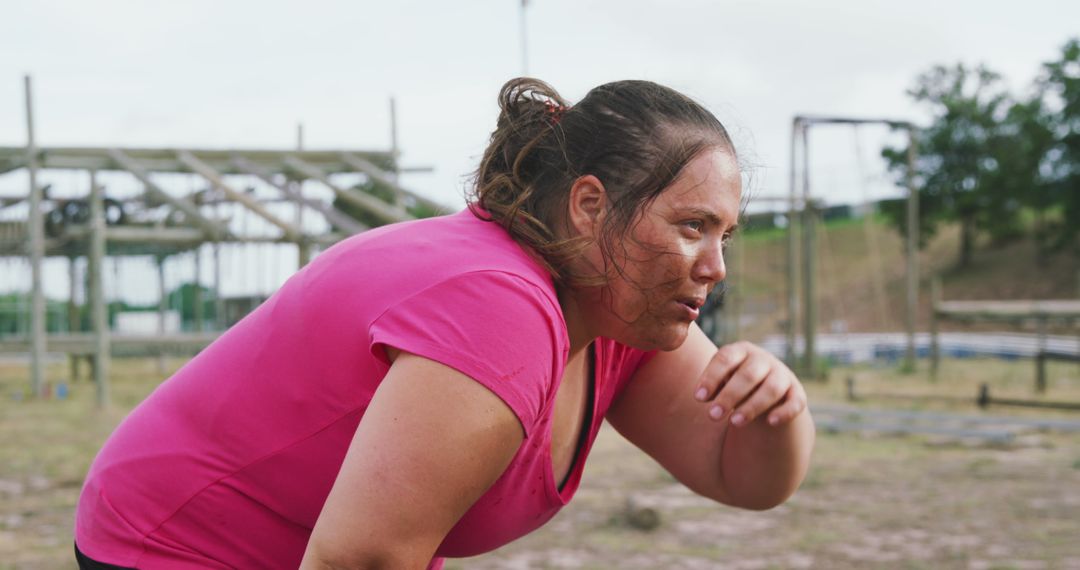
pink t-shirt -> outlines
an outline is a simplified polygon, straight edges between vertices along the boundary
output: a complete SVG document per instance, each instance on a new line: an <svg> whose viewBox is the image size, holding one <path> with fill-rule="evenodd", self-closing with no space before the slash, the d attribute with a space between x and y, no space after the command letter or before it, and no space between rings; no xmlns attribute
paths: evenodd
<svg viewBox="0 0 1080 570"><path fill-rule="evenodd" d="M524 426L525 439L508 468L453 528L437 551L437 556L463 557L492 550L539 527L568 502L578 487L584 461L608 407L647 354L601 338L595 344L594 412L581 451L561 491L554 477L550 457L550 423L555 394L569 352L566 329L550 276L495 224L481 221L467 210L451 216L392 225L349 238L326 251L292 278L274 295L166 381L125 419L101 450L87 476L76 514L76 543L85 554L103 563L146 568L296 568L367 403L389 368L384 348L388 345L446 364L480 382L506 402Z"/></svg>

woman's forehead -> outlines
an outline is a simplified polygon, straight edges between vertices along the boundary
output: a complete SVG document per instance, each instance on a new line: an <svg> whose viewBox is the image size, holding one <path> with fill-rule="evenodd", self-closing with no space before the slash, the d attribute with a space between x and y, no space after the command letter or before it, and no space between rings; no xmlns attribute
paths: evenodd
<svg viewBox="0 0 1080 570"><path fill-rule="evenodd" d="M700 154L689 162L674 182L658 197L660 201L673 208L703 208L714 211L720 218L733 219L737 214L740 202L742 181L737 162L730 152L720 149L714 149Z"/></svg>

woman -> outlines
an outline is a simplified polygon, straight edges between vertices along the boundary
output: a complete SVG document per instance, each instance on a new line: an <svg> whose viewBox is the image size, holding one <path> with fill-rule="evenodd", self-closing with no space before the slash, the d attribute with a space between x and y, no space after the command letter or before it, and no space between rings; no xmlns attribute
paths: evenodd
<svg viewBox="0 0 1080 570"><path fill-rule="evenodd" d="M291 278L279 292L159 387L113 434L90 469L76 516L76 549L84 567L217 568L439 568L443 556L471 556L496 548L539 527L569 501L579 484L584 460L604 417L691 489L722 503L752 509L771 508L792 495L806 472L814 435L802 385L782 363L758 347L743 342L717 349L693 323L708 293L724 277L723 244L736 229L741 188L734 148L722 125L702 107L675 91L646 81L623 81L597 87L573 108L541 81L517 78L502 87L498 125L481 162L469 210L454 215L388 226L343 241Z"/></svg>

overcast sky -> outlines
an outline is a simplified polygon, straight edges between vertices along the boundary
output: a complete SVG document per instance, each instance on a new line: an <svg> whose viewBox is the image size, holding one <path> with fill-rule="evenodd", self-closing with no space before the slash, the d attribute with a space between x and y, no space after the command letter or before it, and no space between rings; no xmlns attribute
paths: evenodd
<svg viewBox="0 0 1080 570"><path fill-rule="evenodd" d="M444 203L461 207L464 185L495 122L498 87L522 71L518 0L434 1L264 1L5 0L0 29L0 145L26 144L22 75L33 75L39 145L86 145L293 148L297 123L303 123L307 148L389 148L390 140L389 97L396 97L404 165L435 167L435 173L405 176L407 186ZM923 120L926 115L903 94L918 73L937 63L985 63L1004 74L1017 91L1028 83L1043 62L1056 57L1068 38L1080 35L1080 2L1075 0L979 1L974 0L788 1L531 0L527 9L529 70L575 101L597 84L624 78L650 79L680 89L711 108L732 131L741 154L752 167L756 195L786 194L790 121L796 113L813 113ZM850 129L830 129L813 132L814 194L832 203L880 197L896 191L883 182L879 155L882 129L862 129L857 142ZM23 193L21 177L0 176L0 194Z"/></svg>
<svg viewBox="0 0 1080 570"><path fill-rule="evenodd" d="M0 28L0 145L22 145L26 141L22 96L22 74L31 73L35 82L37 133L40 144L292 148L297 123L304 123L307 147L384 148L390 146L388 97L396 96L404 164L433 166L436 173L406 177L406 184L433 198L460 206L465 175L473 168L496 117L495 97L502 82L521 73L519 0L436 1L225 1L7 0ZM921 119L924 115L903 94L917 73L936 63L985 62L1021 88L1070 36L1080 35L1080 2L1060 0L998 1L760 1L532 0L527 10L529 70L575 101L596 84L623 78L648 78L684 91L710 107L734 132L741 152L754 167L755 192L771 195L785 191L791 117L800 112ZM830 201L848 197L840 182L848 173L826 173L856 160L854 137L847 129L814 134L815 193ZM870 128L860 134L865 169L877 169L878 136ZM11 184L0 177L0 190Z"/></svg>

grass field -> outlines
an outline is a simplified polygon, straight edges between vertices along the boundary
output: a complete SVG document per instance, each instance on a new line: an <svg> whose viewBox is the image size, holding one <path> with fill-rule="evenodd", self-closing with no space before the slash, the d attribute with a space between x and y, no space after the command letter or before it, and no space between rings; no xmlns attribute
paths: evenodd
<svg viewBox="0 0 1080 570"><path fill-rule="evenodd" d="M449 562L448 568L1048 568L1080 568L1080 434L1027 433L1005 448L937 438L819 433L813 467L802 489L787 504L768 512L747 512L718 506L688 492L650 460L605 427L589 460L584 482L574 502L543 529L515 543L481 557ZM0 568L52 569L73 567L70 554L72 517L82 478L99 445L122 417L160 381L154 360L115 360L113 411L93 410L93 386L84 381L73 385L68 400L21 401L13 396L26 388L26 365L0 362ZM1031 362L947 361L937 384L885 368L833 369L830 382L809 384L812 405L843 401L845 377L853 376L864 393L898 392L973 397L976 384L987 380L999 395L1033 399ZM973 404L927 400L868 399L858 406L930 408L968 413L1080 419L1080 413L1046 412L1007 408L979 412ZM1043 399L1080 401L1080 366L1062 365L1050 368L1050 387ZM657 529L643 532L626 523L628 511L653 508L661 519ZM48 378L63 378L67 364L57 363L49 367Z"/></svg>

